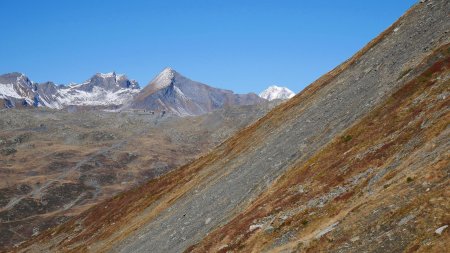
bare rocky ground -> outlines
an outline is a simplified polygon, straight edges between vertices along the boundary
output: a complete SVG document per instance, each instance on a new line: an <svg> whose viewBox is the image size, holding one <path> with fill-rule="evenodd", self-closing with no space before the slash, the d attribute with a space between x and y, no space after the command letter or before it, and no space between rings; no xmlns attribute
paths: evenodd
<svg viewBox="0 0 450 253"><path fill-rule="evenodd" d="M254 106L231 107L213 112L202 116L181 118L169 115L153 114L142 111L135 111L116 113L93 111L68 112L45 109L13 110L0 110L0 188L0 244L3 248L18 243L51 227L64 222L91 206L113 196L118 193L161 175L192 160L220 143L232 134L263 115L277 103Z"/></svg>

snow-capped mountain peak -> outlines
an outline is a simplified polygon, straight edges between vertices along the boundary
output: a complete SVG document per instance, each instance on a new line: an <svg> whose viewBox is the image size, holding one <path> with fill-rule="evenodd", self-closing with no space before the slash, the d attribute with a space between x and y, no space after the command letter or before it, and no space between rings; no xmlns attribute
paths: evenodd
<svg viewBox="0 0 450 253"><path fill-rule="evenodd" d="M262 98L269 100L269 101L277 99L284 99L282 100L293 98L291 97L295 96L295 93L289 89L285 87L275 86L277 85L272 85L258 95Z"/></svg>

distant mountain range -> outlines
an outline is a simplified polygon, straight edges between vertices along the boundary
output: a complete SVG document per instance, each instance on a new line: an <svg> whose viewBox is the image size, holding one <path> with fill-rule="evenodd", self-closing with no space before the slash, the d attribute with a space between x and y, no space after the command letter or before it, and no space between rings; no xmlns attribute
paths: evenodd
<svg viewBox="0 0 450 253"><path fill-rule="evenodd" d="M34 83L25 75L17 72L6 74L0 76L0 99L4 100L0 104L0 108L45 107L56 109L61 109L71 107L100 108L104 109L125 110L139 109L160 112L172 113L180 116L199 115L227 106L240 105L248 105L261 103L267 100L291 98L293 94L289 89L275 86L271 86L260 96L253 93L243 94L236 94L229 90L218 89L199 82L193 81L183 76L171 68L166 68L149 83L145 88L141 89L137 81L131 80L125 75L121 75L114 72L105 74L101 73L96 74L86 81L80 84L58 85L52 82Z"/></svg>
<svg viewBox="0 0 450 253"><path fill-rule="evenodd" d="M24 74L16 73L5 74L0 76L0 99L3 99L4 103L3 107L9 108L16 107L44 106L55 109L61 109L70 106L102 106L106 107L119 106L123 105L133 98L140 90L139 84L135 80L130 80L124 75L120 75L114 73L102 74L100 73L96 74L86 81L80 84L61 85L57 85L52 82L39 83L33 83Z"/></svg>

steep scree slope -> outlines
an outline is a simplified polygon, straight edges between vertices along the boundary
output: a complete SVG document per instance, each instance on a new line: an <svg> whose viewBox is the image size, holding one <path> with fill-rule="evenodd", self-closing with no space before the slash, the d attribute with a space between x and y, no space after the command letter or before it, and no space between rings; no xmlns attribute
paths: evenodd
<svg viewBox="0 0 450 253"><path fill-rule="evenodd" d="M358 123L336 137L327 146L305 162L297 162L272 186L249 207L224 226L211 233L198 244L187 251L194 252L225 252L229 251L256 252L272 251L277 252L375 252L379 250L386 252L409 252L419 250L426 252L444 252L448 249L449 233L438 236L434 231L450 222L449 168L450 162L450 144L448 139L450 132L450 45L447 44L426 61L423 66L433 65L401 88Z"/></svg>
<svg viewBox="0 0 450 253"><path fill-rule="evenodd" d="M393 222L400 218L397 224L411 226L415 216L429 212L439 218L443 217L442 206L447 180L441 168L448 168L448 159L442 159L447 144L448 100L448 47L443 48L441 53L435 51L449 43L448 1L437 0L416 5L394 24L351 58L322 77L289 101L277 107L256 123L241 131L208 154L190 164L94 207L73 220L26 243L18 250L41 251L56 251L170 252L237 249L249 251L263 249L278 251L311 249L315 252L325 248L346 251L348 237L355 231L361 231L362 235L349 238L362 248L367 246L374 251L380 250L373 240L386 240L385 236L399 239L391 244L393 249L406 249L411 241L420 240L421 230L416 234L413 227L408 237L399 237L404 228L387 233L386 221ZM407 164L417 168L431 164L437 168L436 172L428 170L427 183L436 184L429 190L432 202L422 208L414 205L411 213L405 200L423 185L416 182L418 177L411 167L405 171L411 175L396 174L392 171ZM371 125L367 117L384 121L373 125L380 133L373 132L374 137L389 137L365 152L363 140L373 136L364 136L365 127L370 129ZM310 219L302 216L301 194L271 195L273 191L284 188L279 185L293 186L298 193L306 192L304 199L312 210ZM417 125L425 115L436 124L420 133L418 139L411 137L417 130ZM345 166L344 160L352 151L353 144L358 155L348 158L366 160L374 167L365 167L364 163ZM329 154L337 165L316 170L312 169L322 156ZM379 204L384 199L389 202L404 200L402 211ZM285 227L278 228L277 212L288 212L280 218L286 221ZM269 228L274 227L274 237L265 236L260 228ZM365 198L358 197L356 204L344 201L363 194L373 194ZM433 157L424 159L419 156L420 150L429 151ZM401 156L390 161L394 164L383 169L387 158ZM405 198L395 199L393 192L403 191ZM410 188L401 183L389 182L390 179L405 180ZM367 181L368 193L361 190L368 177L375 179ZM335 205L328 203L339 197L342 201ZM417 111L409 104L411 99L418 107ZM304 188L294 183L306 181ZM411 245L411 249L420 249L420 245ZM368 200L367 205L357 205L364 200ZM385 184L386 190L382 191L379 184ZM351 148L348 153L340 153L347 148ZM290 205L277 205L285 201ZM395 118L383 118L384 114ZM213 231L220 226L224 230ZM286 172L285 176L273 182ZM391 219L391 212L397 215ZM422 109L424 114L418 118ZM383 111L383 105L389 109Z"/></svg>

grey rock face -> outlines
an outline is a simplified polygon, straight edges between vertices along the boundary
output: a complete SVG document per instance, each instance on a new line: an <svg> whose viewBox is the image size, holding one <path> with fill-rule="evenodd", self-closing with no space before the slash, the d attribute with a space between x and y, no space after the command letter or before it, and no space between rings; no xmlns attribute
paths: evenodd
<svg viewBox="0 0 450 253"><path fill-rule="evenodd" d="M232 91L214 88L209 86L189 79L183 76L171 68L166 68L145 88L139 93L131 103L129 107L136 109L147 109L157 111L168 111L181 116L190 115L199 115L228 106L237 105L249 105L264 102L265 100L252 93L248 94L234 94Z"/></svg>
<svg viewBox="0 0 450 253"><path fill-rule="evenodd" d="M54 101L55 97L58 93L59 87L52 82L46 82L44 83L38 84L36 85L37 89L37 92L40 103L45 106L51 105Z"/></svg>

